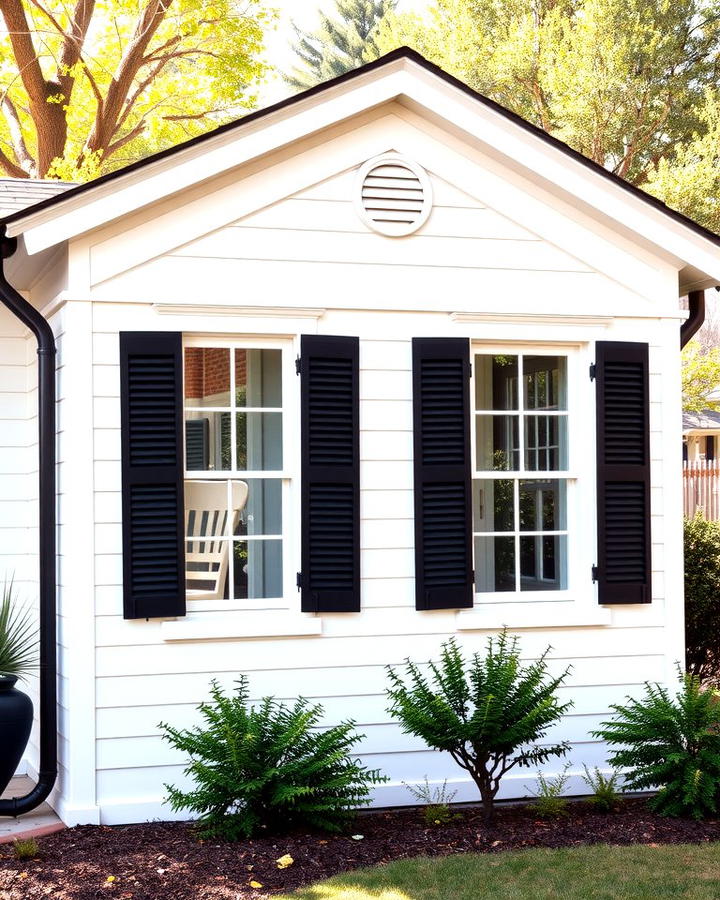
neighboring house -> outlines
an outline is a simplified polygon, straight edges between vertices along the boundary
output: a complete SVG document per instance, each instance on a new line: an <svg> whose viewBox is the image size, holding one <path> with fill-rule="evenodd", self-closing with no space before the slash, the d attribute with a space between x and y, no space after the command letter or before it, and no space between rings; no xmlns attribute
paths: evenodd
<svg viewBox="0 0 720 900"><path fill-rule="evenodd" d="M249 673L253 696L310 697L324 703L328 724L353 716L363 733L361 759L391 777L374 792L377 806L414 802L401 782L450 783L460 800L476 799L476 789L452 760L404 734L387 714L385 665L432 658L451 634L476 651L504 624L520 634L526 659L552 645L553 669L573 667L564 695L576 704L552 737L570 741L571 792L583 793L582 765L605 766L606 748L590 735L615 704L650 680L671 684L683 652L681 467L677 465L680 414L679 295L720 283L720 243L713 236L403 49L335 81L5 219L19 249L6 263L7 278L49 319L58 341L60 777L51 801L66 822L125 823L172 815L162 801L165 782L182 783L183 758L159 737L158 721L190 725L213 677L229 688L240 671ZM3 566L32 587L36 537L34 491L34 342L3 312ZM500 796L525 796L534 772L506 778Z"/></svg>
<svg viewBox="0 0 720 900"><path fill-rule="evenodd" d="M720 445L718 441L720 434L720 412L705 410L700 413L683 413L683 460L693 462L700 460L714 461L720 453Z"/></svg>

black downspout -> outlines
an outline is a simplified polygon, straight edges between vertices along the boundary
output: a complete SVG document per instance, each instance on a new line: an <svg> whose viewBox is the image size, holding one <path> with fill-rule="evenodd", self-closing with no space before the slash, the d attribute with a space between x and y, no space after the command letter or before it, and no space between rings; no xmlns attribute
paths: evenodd
<svg viewBox="0 0 720 900"><path fill-rule="evenodd" d="M688 305L690 314L687 320L682 323L680 331L680 346L682 350L701 327L705 318L705 291L692 291L688 293Z"/></svg>
<svg viewBox="0 0 720 900"><path fill-rule="evenodd" d="M15 252L18 241L5 237L5 226L0 226L0 301L25 325L35 334L38 346L39 496L39 611L40 655L39 691L40 751L38 783L29 794L22 797L0 800L0 816L14 816L32 811L47 798L54 786L57 774L56 599L56 495L55 360L56 350L53 332L47 320L7 282L4 272L4 260Z"/></svg>

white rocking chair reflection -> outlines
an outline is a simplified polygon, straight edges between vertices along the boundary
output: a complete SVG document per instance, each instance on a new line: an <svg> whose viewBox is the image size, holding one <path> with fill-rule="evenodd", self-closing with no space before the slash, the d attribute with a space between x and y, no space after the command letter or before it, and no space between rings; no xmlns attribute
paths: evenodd
<svg viewBox="0 0 720 900"><path fill-rule="evenodd" d="M231 526L228 530L228 484L223 481L189 481L185 483L186 585L187 599L222 599L225 592L231 541L227 539L228 534L235 534L241 513L247 502L249 490L247 483L235 480L230 484L232 519Z"/></svg>

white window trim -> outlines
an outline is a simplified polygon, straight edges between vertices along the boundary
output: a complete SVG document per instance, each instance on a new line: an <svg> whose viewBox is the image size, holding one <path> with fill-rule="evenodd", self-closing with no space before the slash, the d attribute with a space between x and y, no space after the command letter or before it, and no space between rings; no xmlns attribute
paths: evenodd
<svg viewBox="0 0 720 900"><path fill-rule="evenodd" d="M247 477L263 474L282 480L283 522L282 534L283 550L283 597L242 600L187 600L187 615L182 619L164 621L160 627L163 641L236 640L251 638L315 635L322 633L322 619L314 614L300 613L300 599L295 582L300 560L300 535L291 525L300 521L299 464L300 456L300 391L295 369L295 360L299 347L299 338L261 337L239 333L230 335L183 334L183 349L190 347L205 347L261 349L278 349L282 351L283 407L283 469L279 471L245 473ZM228 472L216 470L201 474L203 478L225 480L234 477ZM182 478L189 479L189 473L184 469Z"/></svg>
<svg viewBox="0 0 720 900"><path fill-rule="evenodd" d="M471 384L471 447L473 480L475 471L475 432L474 357L478 354L501 354L564 355L567 359L568 456L568 470L556 473L567 481L567 588L556 591L475 592L473 608L456 612L456 629L461 630L494 630L505 626L516 629L610 625L612 617L611 610L599 606L590 568L596 563L596 515L588 516L586 510L594 510L596 505L595 471L596 449L595 424L595 386L588 376L592 355L590 344L567 343L501 342L472 341L473 380ZM507 478L519 477L508 473ZM506 473L497 473L498 479Z"/></svg>

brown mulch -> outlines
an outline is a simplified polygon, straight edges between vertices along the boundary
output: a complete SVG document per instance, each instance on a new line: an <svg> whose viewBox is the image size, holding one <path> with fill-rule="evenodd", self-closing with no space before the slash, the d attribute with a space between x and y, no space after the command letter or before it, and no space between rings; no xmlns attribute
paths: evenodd
<svg viewBox="0 0 720 900"><path fill-rule="evenodd" d="M40 851L35 859L17 861L11 844L0 845L0 900L89 900L102 897L135 900L237 900L268 897L350 869L418 855L443 855L467 852L491 852L536 847L557 848L596 843L625 844L659 844L696 843L720 840L720 822L662 818L650 812L644 799L625 799L618 811L604 816L585 803L571 803L566 817L549 821L538 819L531 807L499 807L495 825L488 829L478 808L461 808L457 819L447 824L426 826L419 809L368 813L357 817L354 833L363 835L361 840L312 832L237 842L197 841L190 823L153 823L125 826L80 826L38 840ZM280 870L276 860L288 853L295 862ZM250 881L257 881L263 888L250 888Z"/></svg>

